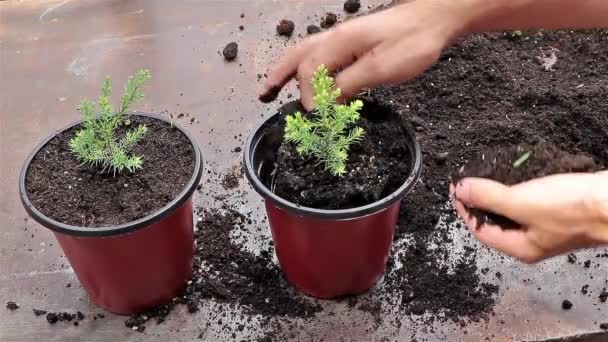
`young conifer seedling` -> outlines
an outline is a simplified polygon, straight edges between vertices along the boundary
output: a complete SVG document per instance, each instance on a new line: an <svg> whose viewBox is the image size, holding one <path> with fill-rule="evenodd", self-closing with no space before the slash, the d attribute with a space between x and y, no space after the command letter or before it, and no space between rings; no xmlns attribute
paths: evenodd
<svg viewBox="0 0 608 342"><path fill-rule="evenodd" d="M143 159L139 156L129 155L127 151L146 134L148 128L144 125L140 125L134 129L125 133L123 137L117 137L116 129L123 124L127 124L126 113L130 106L143 97L142 86L151 77L149 70L141 70L127 80L117 112L113 109L110 100L111 89L109 75L105 80L97 105L88 99L83 100L79 106L79 110L83 116L83 127L69 143L70 149L83 164L101 167L102 172L111 171L115 174L127 170L132 172L142 168Z"/></svg>
<svg viewBox="0 0 608 342"><path fill-rule="evenodd" d="M353 127L360 118L360 111L363 107L363 102L359 100L352 101L349 105L338 104L337 100L341 94L341 90L334 87L334 79L328 75L328 71L325 66L321 65L314 74L312 81L314 92L314 100L315 108L312 119L305 118L300 112L286 117L285 139L296 144L296 150L302 157L312 156L325 165L325 169L330 171L334 176L343 176L346 172L346 163L350 146L355 143L361 141L364 135L364 130L360 127Z"/></svg>

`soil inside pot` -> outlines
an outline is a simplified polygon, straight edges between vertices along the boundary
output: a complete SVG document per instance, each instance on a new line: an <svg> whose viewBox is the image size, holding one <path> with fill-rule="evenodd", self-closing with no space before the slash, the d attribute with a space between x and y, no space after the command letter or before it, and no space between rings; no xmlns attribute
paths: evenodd
<svg viewBox="0 0 608 342"><path fill-rule="evenodd" d="M304 158L298 154L294 143L283 141L279 147L274 178L273 191L283 198L299 205L320 209L347 209L366 205L380 200L398 189L408 177L412 167L407 124L389 108L370 101L365 102L358 125L366 131L362 142L351 145L347 165L347 173L340 177L332 175L316 159L308 157ZM292 105L283 109L280 114L287 115L292 114L296 109Z"/></svg>
<svg viewBox="0 0 608 342"><path fill-rule="evenodd" d="M142 218L158 210L177 197L192 177L194 167L193 148L188 138L181 132L164 121L142 116L131 116L129 125L123 125L117 131L118 137L142 123L148 127L148 133L128 152L143 157L143 168L134 173L124 172L119 174L103 173L97 168L84 165L71 153L68 143L82 126L79 125L60 133L46 144L33 159L26 174L25 184L28 197L35 207L45 215L59 222L75 226L92 227L100 227L123 224Z"/></svg>
<svg viewBox="0 0 608 342"><path fill-rule="evenodd" d="M507 185L513 185L528 181L533 179L557 174L579 172L593 172L600 169L593 159L583 154L572 154L561 150L551 144L541 143L534 146L515 146L504 149L486 151L470 161L452 176L452 182L456 184L466 177L473 177L488 178ZM486 223L498 225L505 229L511 229L520 228L519 224L503 216L474 208L468 208L471 215L477 218L477 228Z"/></svg>

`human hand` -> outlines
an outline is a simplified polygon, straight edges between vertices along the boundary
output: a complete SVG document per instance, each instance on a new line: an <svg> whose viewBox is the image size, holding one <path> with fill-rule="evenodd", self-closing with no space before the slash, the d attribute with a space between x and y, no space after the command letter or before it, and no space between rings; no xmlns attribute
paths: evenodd
<svg viewBox="0 0 608 342"><path fill-rule="evenodd" d="M415 77L424 71L437 61L443 49L464 30L471 12L457 5L460 1L429 0L411 2L374 14L352 20L339 25L329 31L314 35L289 50L270 73L259 98L266 103L274 100L283 86L292 78L296 77L299 83L302 105L308 110L312 110L313 102L312 75L319 65L323 64L332 72L339 71L336 77L336 86L341 89L343 98L349 98L359 93L362 89L385 84L398 83Z"/></svg>
<svg viewBox="0 0 608 342"><path fill-rule="evenodd" d="M592 247L608 243L608 171L591 174L561 174L537 179L512 186L507 186L490 180L477 178L468 178L450 188L458 213L468 226L476 238L488 246L529 263L536 262L546 258L571 251L578 248ZM499 226L486 224L477 229L476 218L470 216L465 207L481 209L507 217L522 225L521 229L502 230Z"/></svg>

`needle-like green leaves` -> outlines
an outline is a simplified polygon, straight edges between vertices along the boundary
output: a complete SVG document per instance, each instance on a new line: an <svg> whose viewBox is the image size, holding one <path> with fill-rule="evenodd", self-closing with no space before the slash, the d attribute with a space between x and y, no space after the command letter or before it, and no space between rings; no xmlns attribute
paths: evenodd
<svg viewBox="0 0 608 342"><path fill-rule="evenodd" d="M346 173L346 165L349 147L354 143L361 141L364 135L364 130L360 127L353 127L358 121L360 117L359 113L363 106L363 101L356 100L347 105L337 104L337 100L341 94L340 89L334 89L334 79L328 75L328 71L322 64L314 74L312 81L315 94L314 99L315 107L314 118L308 120L299 112L286 117L285 139L296 144L296 151L303 156L312 156L319 160L333 175L340 176Z"/></svg>
<svg viewBox="0 0 608 342"><path fill-rule="evenodd" d="M83 100L78 108L83 116L83 127L69 143L69 147L82 163L100 167L105 171L111 171L116 174L126 170L132 172L142 168L143 161L140 156L133 156L128 154L128 149L143 137L147 133L146 125L141 125L130 131L126 132L123 137L116 137L116 129L125 122L125 114L129 107L144 96L142 89L145 82L151 78L149 70L140 70L136 75L129 77L122 96L119 109L115 112L112 107L110 99L111 91L109 76L105 80L97 105L88 99Z"/></svg>

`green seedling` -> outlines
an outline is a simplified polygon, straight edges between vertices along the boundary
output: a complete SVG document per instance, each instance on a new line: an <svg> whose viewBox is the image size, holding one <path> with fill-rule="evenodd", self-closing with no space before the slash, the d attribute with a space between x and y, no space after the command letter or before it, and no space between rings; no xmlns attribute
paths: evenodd
<svg viewBox="0 0 608 342"><path fill-rule="evenodd" d="M129 125L130 121L126 117L126 112L133 104L145 96L141 90L145 82L151 78L149 70L141 70L128 79L117 111L113 110L110 100L111 89L109 76L105 79L97 105L86 98L79 104L79 110L83 116L83 127L69 143L70 151L84 164L102 168L102 172L111 171L115 174L126 170L133 172L142 168L143 161L142 157L128 154L128 150L146 134L148 128L144 125L140 125L134 129L125 133L123 137L117 137L116 129L121 125Z"/></svg>
<svg viewBox="0 0 608 342"><path fill-rule="evenodd" d="M336 103L341 94L341 90L334 87L334 79L328 75L328 70L322 64L315 73L312 79L312 85L315 93L314 98L315 109L311 119L306 118L299 112L286 117L285 139L296 144L296 149L299 154L304 157L312 156L325 166L334 176L343 176L346 172L346 162L348 158L348 152L351 145L361 141L364 135L364 130L360 127L353 127L360 119L360 111L363 107L363 101L356 100L347 105Z"/></svg>
<svg viewBox="0 0 608 342"><path fill-rule="evenodd" d="M526 162L529 158L531 154L530 150L517 159L513 164L514 169L515 168L518 168Z"/></svg>

